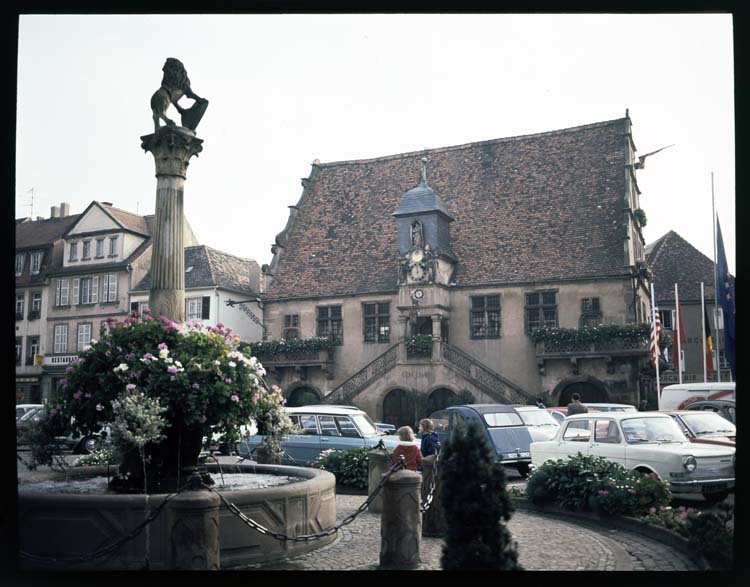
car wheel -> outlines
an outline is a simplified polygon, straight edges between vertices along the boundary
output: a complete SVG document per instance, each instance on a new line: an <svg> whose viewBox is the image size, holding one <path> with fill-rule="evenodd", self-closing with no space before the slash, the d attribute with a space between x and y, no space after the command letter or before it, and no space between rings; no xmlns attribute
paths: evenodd
<svg viewBox="0 0 750 587"><path fill-rule="evenodd" d="M707 494L703 494L704 498L711 504L715 504L725 500L728 497L729 493L728 491L719 492Z"/></svg>
<svg viewBox="0 0 750 587"><path fill-rule="evenodd" d="M516 468L521 477L525 479L528 475L530 470L530 464L528 463L519 463Z"/></svg>
<svg viewBox="0 0 750 587"><path fill-rule="evenodd" d="M95 451L99 448L100 444L100 439L95 436L90 436L85 438L79 443L77 453L82 454L89 454Z"/></svg>

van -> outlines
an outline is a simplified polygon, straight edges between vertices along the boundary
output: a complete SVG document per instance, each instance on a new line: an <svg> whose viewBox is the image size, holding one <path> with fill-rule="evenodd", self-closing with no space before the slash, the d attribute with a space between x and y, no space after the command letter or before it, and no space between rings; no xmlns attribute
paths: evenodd
<svg viewBox="0 0 750 587"><path fill-rule="evenodd" d="M685 410L687 406L696 401L721 399L724 400L735 400L735 382L720 382L718 383L692 383L676 384L667 386L662 389L658 399L658 410Z"/></svg>

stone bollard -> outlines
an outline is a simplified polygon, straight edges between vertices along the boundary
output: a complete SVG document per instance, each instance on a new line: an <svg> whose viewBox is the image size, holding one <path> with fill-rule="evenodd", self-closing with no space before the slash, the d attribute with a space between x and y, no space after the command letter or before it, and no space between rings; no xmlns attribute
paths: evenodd
<svg viewBox="0 0 750 587"><path fill-rule="evenodd" d="M166 507L169 542L169 568L175 570L220 570L219 515L220 500L218 495L205 489L185 490L170 500Z"/></svg>
<svg viewBox="0 0 750 587"><path fill-rule="evenodd" d="M422 527L422 535L430 537L443 536L445 529L445 521L440 500L440 483L436 482L433 494L433 498L429 507L423 514ZM435 470L436 455L429 455L423 459L422 463L423 475L422 490L422 504L426 501L427 497Z"/></svg>
<svg viewBox="0 0 750 587"><path fill-rule="evenodd" d="M368 495L371 495L380 482L383 476L391 467L391 462L387 452L382 449L374 449L368 452ZM381 513L383 510L383 489L368 506L368 510L372 513Z"/></svg>
<svg viewBox="0 0 750 587"><path fill-rule="evenodd" d="M420 491L422 476L414 471L402 469L393 473L384 486L383 508L381 518L381 540L380 569L415 569L420 563L421 530Z"/></svg>

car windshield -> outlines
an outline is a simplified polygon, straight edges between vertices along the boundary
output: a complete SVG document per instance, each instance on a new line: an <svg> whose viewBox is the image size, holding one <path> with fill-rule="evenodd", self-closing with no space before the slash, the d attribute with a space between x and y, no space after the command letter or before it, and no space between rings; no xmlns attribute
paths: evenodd
<svg viewBox="0 0 750 587"><path fill-rule="evenodd" d="M621 425L627 444L669 442L686 442L687 439L675 421L670 417L640 417L636 418L623 419Z"/></svg>
<svg viewBox="0 0 750 587"><path fill-rule="evenodd" d="M385 435L386 433L378 428L374 422L367 414L353 414L351 417L357 427L364 437L379 436Z"/></svg>
<svg viewBox="0 0 750 587"><path fill-rule="evenodd" d="M496 412L492 413L484 413L482 415L488 427L522 426L524 423L520 416L515 412Z"/></svg>
<svg viewBox="0 0 750 587"><path fill-rule="evenodd" d="M518 411L524 423L529 426L551 426L555 427L559 425L557 421L548 411L541 409L537 409L533 410L526 410Z"/></svg>
<svg viewBox="0 0 750 587"><path fill-rule="evenodd" d="M682 419L696 436L723 435L736 436L736 426L718 414L713 412L697 412L693 414L683 414Z"/></svg>

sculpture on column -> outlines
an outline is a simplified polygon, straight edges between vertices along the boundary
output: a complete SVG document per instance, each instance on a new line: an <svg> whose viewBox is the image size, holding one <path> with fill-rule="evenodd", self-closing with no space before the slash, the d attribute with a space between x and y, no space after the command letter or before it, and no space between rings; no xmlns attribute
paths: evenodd
<svg viewBox="0 0 750 587"><path fill-rule="evenodd" d="M167 58L162 69L164 73L160 88L153 94L150 104L152 109L155 133L160 128L159 119L164 120L167 126L175 126L175 122L166 116L166 112L170 104L174 105L181 115L182 126L190 129L195 130L203 115L208 105L208 100L200 97L192 91L189 78L182 62L175 58ZM183 108L177 102L184 96L196 101L190 108Z"/></svg>

